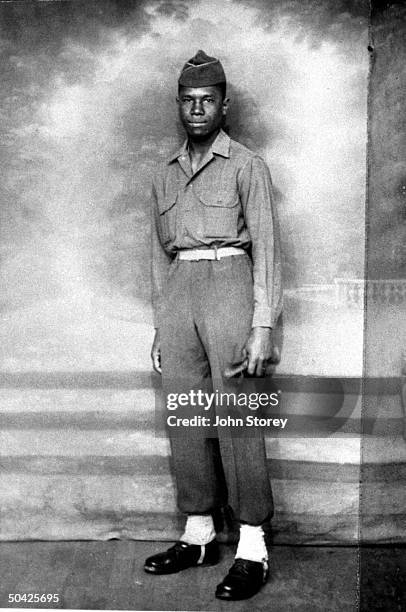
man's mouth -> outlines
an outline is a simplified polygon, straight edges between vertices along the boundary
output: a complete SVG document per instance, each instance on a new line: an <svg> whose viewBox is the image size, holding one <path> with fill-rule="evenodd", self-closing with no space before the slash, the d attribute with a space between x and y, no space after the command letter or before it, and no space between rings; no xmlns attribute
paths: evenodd
<svg viewBox="0 0 406 612"><path fill-rule="evenodd" d="M198 126L207 124L205 123L207 122L202 122L188 121L189 124L193 126Z"/></svg>

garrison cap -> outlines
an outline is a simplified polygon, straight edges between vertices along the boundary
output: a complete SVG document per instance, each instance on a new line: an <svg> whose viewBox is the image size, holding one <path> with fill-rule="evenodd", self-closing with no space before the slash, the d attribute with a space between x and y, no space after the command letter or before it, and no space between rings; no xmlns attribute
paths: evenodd
<svg viewBox="0 0 406 612"><path fill-rule="evenodd" d="M194 57L188 60L183 67L178 81L179 85L189 87L199 87L208 86L226 83L226 77L222 65L218 59L207 55L204 51L199 50Z"/></svg>

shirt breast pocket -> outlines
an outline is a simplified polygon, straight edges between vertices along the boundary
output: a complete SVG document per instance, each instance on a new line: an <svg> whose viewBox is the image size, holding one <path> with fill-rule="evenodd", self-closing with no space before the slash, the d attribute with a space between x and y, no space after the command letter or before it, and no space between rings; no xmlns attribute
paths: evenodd
<svg viewBox="0 0 406 612"><path fill-rule="evenodd" d="M236 238L238 233L239 199L238 193L234 191L229 192L223 191L215 193L199 193L198 196L200 201L203 205L204 233L207 238Z"/></svg>
<svg viewBox="0 0 406 612"><path fill-rule="evenodd" d="M176 238L176 223L177 209L176 204L177 198L177 194L173 195L169 195L158 202L158 207L160 219L160 225L163 244L167 244Z"/></svg>

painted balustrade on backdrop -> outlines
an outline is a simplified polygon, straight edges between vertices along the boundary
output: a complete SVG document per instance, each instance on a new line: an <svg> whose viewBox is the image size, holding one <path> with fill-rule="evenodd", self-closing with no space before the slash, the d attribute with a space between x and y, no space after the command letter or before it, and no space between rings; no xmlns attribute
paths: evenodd
<svg viewBox="0 0 406 612"><path fill-rule="evenodd" d="M362 279L334 278L336 304L349 306L362 307L364 303L365 293L366 289L367 299L374 303L385 304L398 304L406 302L406 279L390 279L370 280L366 281Z"/></svg>

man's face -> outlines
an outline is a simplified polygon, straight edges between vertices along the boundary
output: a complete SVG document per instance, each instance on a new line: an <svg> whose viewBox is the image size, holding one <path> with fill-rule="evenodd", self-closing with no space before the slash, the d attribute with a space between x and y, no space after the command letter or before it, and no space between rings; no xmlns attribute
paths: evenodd
<svg viewBox="0 0 406 612"><path fill-rule="evenodd" d="M198 140L204 140L220 129L223 119L226 114L228 99L223 99L223 95L220 87L216 86L196 87L181 87L177 99L180 119L188 135L192 138Z"/></svg>

